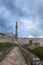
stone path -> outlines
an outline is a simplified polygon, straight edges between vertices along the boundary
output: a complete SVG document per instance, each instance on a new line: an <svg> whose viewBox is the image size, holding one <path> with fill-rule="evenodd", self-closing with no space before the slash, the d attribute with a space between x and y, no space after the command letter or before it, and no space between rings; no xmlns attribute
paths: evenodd
<svg viewBox="0 0 43 65"><path fill-rule="evenodd" d="M27 64L22 54L21 53L21 52L18 47L15 47L6 57L0 64L1 65L27 65Z"/></svg>

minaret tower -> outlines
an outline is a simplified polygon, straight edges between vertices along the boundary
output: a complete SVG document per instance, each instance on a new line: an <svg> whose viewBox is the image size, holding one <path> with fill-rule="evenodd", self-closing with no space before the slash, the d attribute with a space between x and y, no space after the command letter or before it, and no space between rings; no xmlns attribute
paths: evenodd
<svg viewBox="0 0 43 65"><path fill-rule="evenodd" d="M16 41L18 38L18 22L16 22Z"/></svg>

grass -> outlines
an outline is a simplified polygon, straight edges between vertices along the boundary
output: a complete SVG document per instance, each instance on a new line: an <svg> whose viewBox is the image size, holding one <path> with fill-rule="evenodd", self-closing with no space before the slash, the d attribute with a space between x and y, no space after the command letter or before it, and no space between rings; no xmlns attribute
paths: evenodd
<svg viewBox="0 0 43 65"><path fill-rule="evenodd" d="M0 43L0 52L5 51L12 46L8 43L4 42L5 43Z"/></svg>
<svg viewBox="0 0 43 65"><path fill-rule="evenodd" d="M43 47L39 46L36 48L32 49L28 48L28 44L27 46L25 45L23 45L23 47L32 53L36 55L42 60L43 60Z"/></svg>
<svg viewBox="0 0 43 65"><path fill-rule="evenodd" d="M27 50L29 51L36 55L42 60L43 60L43 47L39 47L32 50L28 50L30 49Z"/></svg>

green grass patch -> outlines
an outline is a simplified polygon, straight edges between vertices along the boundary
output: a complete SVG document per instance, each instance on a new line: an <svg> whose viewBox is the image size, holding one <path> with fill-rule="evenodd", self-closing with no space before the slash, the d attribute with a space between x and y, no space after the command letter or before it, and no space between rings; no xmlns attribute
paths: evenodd
<svg viewBox="0 0 43 65"><path fill-rule="evenodd" d="M0 52L5 51L9 48L11 47L10 43L9 43L3 42L5 43L0 43Z"/></svg>
<svg viewBox="0 0 43 65"><path fill-rule="evenodd" d="M32 53L36 55L42 60L43 60L43 47L39 46L36 48L32 49L28 48L28 45L24 45L21 47L23 47Z"/></svg>
<svg viewBox="0 0 43 65"><path fill-rule="evenodd" d="M40 47L36 48L32 50L31 49L29 50L28 48L28 52L29 51L36 55L41 59L43 60L43 47Z"/></svg>

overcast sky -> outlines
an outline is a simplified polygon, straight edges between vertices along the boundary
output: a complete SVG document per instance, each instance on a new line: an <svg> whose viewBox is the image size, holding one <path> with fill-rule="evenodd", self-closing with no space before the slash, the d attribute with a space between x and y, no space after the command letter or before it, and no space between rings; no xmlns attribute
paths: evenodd
<svg viewBox="0 0 43 65"><path fill-rule="evenodd" d="M43 37L43 0L0 0L0 32L5 33L14 33L15 35L15 26L17 20L18 23L18 29L19 37Z"/></svg>

